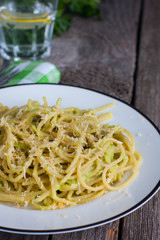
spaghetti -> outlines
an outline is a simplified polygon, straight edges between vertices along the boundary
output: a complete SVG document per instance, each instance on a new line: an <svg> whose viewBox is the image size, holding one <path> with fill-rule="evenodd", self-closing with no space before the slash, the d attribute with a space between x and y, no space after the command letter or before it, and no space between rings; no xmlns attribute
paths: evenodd
<svg viewBox="0 0 160 240"><path fill-rule="evenodd" d="M43 210L61 208L87 202L97 198L103 195L108 191L118 190L129 184L135 177L138 172L138 166L141 159L141 155L135 151L135 147L134 140L130 132L124 129L120 125L114 126L107 124L103 124L103 121L112 117L110 112L105 114L97 115L97 113L113 105L112 103L96 109L82 110L73 107L62 109L60 105L62 99L58 99L55 106L48 106L46 99L44 97L44 104L42 105L36 101L29 100L27 104L21 107L14 107L10 109L0 104L0 201L17 203L21 206L26 206L30 204L36 208ZM123 178L125 172L130 172L128 179L124 181Z"/></svg>

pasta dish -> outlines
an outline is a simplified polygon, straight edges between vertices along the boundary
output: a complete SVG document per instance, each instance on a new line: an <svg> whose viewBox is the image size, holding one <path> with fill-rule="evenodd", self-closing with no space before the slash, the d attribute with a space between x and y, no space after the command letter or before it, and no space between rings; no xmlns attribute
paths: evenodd
<svg viewBox="0 0 160 240"><path fill-rule="evenodd" d="M100 112L105 110L113 105L112 103L96 109L83 110L72 107L63 109L61 106L61 99L59 98L54 106L48 106L46 98L43 98L44 102L42 105L37 101L29 100L25 106L9 108L0 104L0 202L11 202L23 206L31 205L37 209L44 210L62 208L88 202L101 196L110 191L115 191L125 187L134 179L138 172L139 164L142 158L140 154L135 151L135 145L133 137L130 132L119 125L110 125L105 122L113 116L111 112L100 114ZM124 181L124 175L127 171L130 173L128 178Z"/></svg>

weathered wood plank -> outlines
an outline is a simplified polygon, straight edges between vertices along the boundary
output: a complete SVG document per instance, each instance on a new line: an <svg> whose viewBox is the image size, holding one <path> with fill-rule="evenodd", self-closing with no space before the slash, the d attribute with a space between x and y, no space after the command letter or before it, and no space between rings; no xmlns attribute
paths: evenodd
<svg viewBox="0 0 160 240"><path fill-rule="evenodd" d="M142 111L160 128L160 116L159 112L160 108L159 109L160 101L160 70L159 66L160 58L160 15L158 9L160 6L160 1L156 0L151 1L145 1L144 18L142 28L142 34L140 46L140 56L138 68L138 73L136 87L135 102L135 106Z"/></svg>
<svg viewBox="0 0 160 240"><path fill-rule="evenodd" d="M43 236L37 235L30 235L16 234L1 232L0 233L0 240L48 240L49 237L46 235L41 235Z"/></svg>
<svg viewBox="0 0 160 240"><path fill-rule="evenodd" d="M140 45L140 52L137 76L135 96L135 106L144 113L160 128L160 112L159 114L160 106L160 70L159 66L160 58L160 16L159 12L160 6L160 1L157 0L149 1L146 0L144 6L144 13ZM139 239L143 240L160 239L160 191L146 204L141 208L134 213L124 218L124 225L122 235L122 239L127 240L139 240Z"/></svg>
<svg viewBox="0 0 160 240"><path fill-rule="evenodd" d="M140 1L128 0L130 1L121 1L112 0L108 1L102 1L101 9L102 15L102 21L90 19L84 19L75 17L71 29L62 36L53 40L52 49L52 55L46 60L53 62L62 72L62 83L85 87L101 91L118 97L130 103L133 87L133 76L135 64L136 52L136 42L137 26L140 7Z"/></svg>
<svg viewBox="0 0 160 240"><path fill-rule="evenodd" d="M118 222L120 221L114 221L116 222L107 225L107 228L106 225L95 228L89 230L76 232L74 233L63 234L57 235L52 235L51 240L103 240L101 239L110 240L117 240L118 238Z"/></svg>

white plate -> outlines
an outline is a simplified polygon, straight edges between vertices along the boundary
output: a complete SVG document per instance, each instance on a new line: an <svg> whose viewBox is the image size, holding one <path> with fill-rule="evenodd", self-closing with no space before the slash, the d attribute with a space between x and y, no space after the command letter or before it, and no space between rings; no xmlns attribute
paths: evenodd
<svg viewBox="0 0 160 240"><path fill-rule="evenodd" d="M37 85L22 85L3 88L0 89L0 102L11 107L16 105L20 106L26 103L29 98L40 101L42 104L42 97L46 96L49 105L54 105L58 97L62 97L62 107L68 107L72 106L81 108L82 109L93 108L101 106L111 102L115 102L116 106L111 109L114 117L110 122L112 124L121 124L121 126L129 130L134 135L136 146L136 150L142 154L143 158L143 162L140 168L139 173L135 180L129 185L127 189L116 192L111 192L105 195L100 198L88 203L74 207L58 210L50 210L44 211L16 208L0 203L0 230L17 233L34 234L47 234L61 233L85 229L101 225L118 219L130 213L140 207L154 195L159 190L159 175L160 163L159 159L160 153L160 137L158 131L152 122L136 110L121 101L101 93L81 88L69 86L61 85L35 84Z"/></svg>

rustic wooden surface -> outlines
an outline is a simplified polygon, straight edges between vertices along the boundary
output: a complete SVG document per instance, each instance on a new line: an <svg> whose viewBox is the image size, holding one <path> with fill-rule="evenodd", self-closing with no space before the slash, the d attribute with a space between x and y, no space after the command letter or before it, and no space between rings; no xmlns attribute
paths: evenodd
<svg viewBox="0 0 160 240"><path fill-rule="evenodd" d="M61 83L70 84L77 86L81 86L97 90L117 97L135 106L144 113L160 128L160 116L159 112L160 96L160 16L159 12L160 6L160 0L130 0L126 1L110 0L103 0L101 5L102 21L98 21L94 19L85 20L79 17L75 17L71 29L60 37L53 40L52 53L47 60L54 63L62 72L62 78ZM42 236L36 235L23 235L16 234L0 233L0 240L82 240L156 240L160 239L160 193L157 193L148 203L131 214L121 219L97 228L67 234L47 235Z"/></svg>
<svg viewBox="0 0 160 240"><path fill-rule="evenodd" d="M160 100L160 69L157 63L160 62L160 15L157 9L160 9L160 1L155 0L153 1L145 1L143 8L143 17L142 22L141 35L139 41L139 53L137 65L137 69L135 90L134 103L135 107L142 111L147 116L160 128L160 106L159 108ZM121 232L121 240L135 240L139 239L154 240L160 240L160 191L146 204L135 212L124 218L123 223L123 228Z"/></svg>

